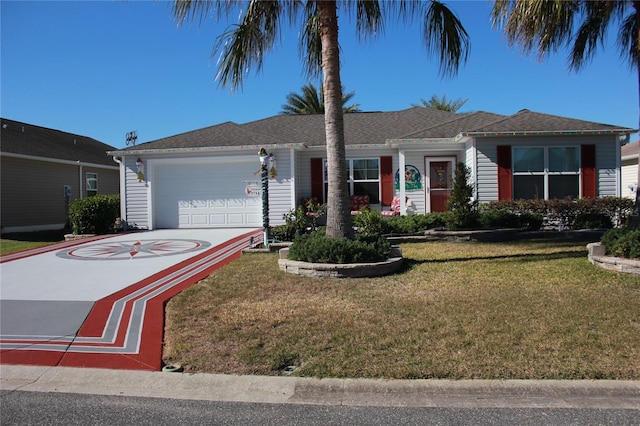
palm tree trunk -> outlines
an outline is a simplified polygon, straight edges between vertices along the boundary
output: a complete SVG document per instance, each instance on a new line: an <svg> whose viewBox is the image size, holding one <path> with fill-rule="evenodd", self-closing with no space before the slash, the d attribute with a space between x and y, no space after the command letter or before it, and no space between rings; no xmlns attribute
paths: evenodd
<svg viewBox="0 0 640 426"><path fill-rule="evenodd" d="M322 48L322 65L324 76L323 85L325 108L325 126L327 153L328 181L327 206L327 222L326 235L331 238L353 237L353 231L349 206L348 174L347 176L342 101L342 86L340 76L340 64L338 38L337 7L336 1L322 1L317 1L317 10L319 14L319 26Z"/></svg>

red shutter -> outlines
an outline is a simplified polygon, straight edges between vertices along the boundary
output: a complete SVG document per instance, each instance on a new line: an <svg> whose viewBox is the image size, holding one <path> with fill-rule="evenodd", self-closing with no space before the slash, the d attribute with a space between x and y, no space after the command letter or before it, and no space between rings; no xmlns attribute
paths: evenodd
<svg viewBox="0 0 640 426"><path fill-rule="evenodd" d="M311 186L311 196L317 199L320 203L324 202L323 194L324 190L323 173L323 158L311 158L310 164Z"/></svg>
<svg viewBox="0 0 640 426"><path fill-rule="evenodd" d="M392 202L393 198L393 179L392 160L392 156L384 156L380 158L381 194L381 204L384 206L390 206Z"/></svg>
<svg viewBox="0 0 640 426"><path fill-rule="evenodd" d="M594 198L597 196L597 184L596 161L596 145L581 145L581 175L582 195L583 197Z"/></svg>
<svg viewBox="0 0 640 426"><path fill-rule="evenodd" d="M512 185L512 171L511 146L497 146L497 158L498 174L497 178L498 182L498 200L510 200L513 198Z"/></svg>

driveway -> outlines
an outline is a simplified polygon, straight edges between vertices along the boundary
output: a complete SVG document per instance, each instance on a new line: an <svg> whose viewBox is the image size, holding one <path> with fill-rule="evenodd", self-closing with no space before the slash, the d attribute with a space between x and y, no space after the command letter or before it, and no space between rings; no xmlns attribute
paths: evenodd
<svg viewBox="0 0 640 426"><path fill-rule="evenodd" d="M162 342L164 323L164 305L169 298L209 275L212 271L238 257L251 240L259 241L263 235L260 229L237 228L230 229L164 230L119 234L57 244L0 258L0 363L155 370L161 369Z"/></svg>

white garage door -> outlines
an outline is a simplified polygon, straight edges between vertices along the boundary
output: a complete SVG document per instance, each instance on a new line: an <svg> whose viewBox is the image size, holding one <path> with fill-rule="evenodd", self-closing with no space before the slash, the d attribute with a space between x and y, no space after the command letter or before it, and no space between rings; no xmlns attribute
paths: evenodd
<svg viewBox="0 0 640 426"><path fill-rule="evenodd" d="M231 161L202 163L204 162L171 164L159 164L153 168L154 202L154 220L156 228L194 228L262 226L261 197L245 195L248 182L256 182L259 178L253 174L258 167L255 161Z"/></svg>

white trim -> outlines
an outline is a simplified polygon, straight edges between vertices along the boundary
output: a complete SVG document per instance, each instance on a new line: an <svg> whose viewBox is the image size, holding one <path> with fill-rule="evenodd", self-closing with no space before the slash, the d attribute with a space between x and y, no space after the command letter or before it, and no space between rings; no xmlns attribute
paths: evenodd
<svg viewBox="0 0 640 426"><path fill-rule="evenodd" d="M243 152L256 150L256 157L261 147L269 151L290 148L306 148L306 145L297 143L291 144L282 143L284 144L243 145L241 146L215 146L203 147L181 148L169 148L147 149L135 149L108 151L107 154L113 156L134 156L160 154L178 154L201 153L235 152ZM321 147L326 149L326 145Z"/></svg>
<svg viewBox="0 0 640 426"><path fill-rule="evenodd" d="M398 149L398 165L399 183L400 209L401 215L406 215L407 208L406 201L406 190L405 183L406 185L405 175L404 171L405 171L406 164L405 151L402 149Z"/></svg>
<svg viewBox="0 0 640 426"><path fill-rule="evenodd" d="M292 147L290 150L290 185L291 209L296 209L296 200L297 196L296 191L296 184L295 161L295 151Z"/></svg>

